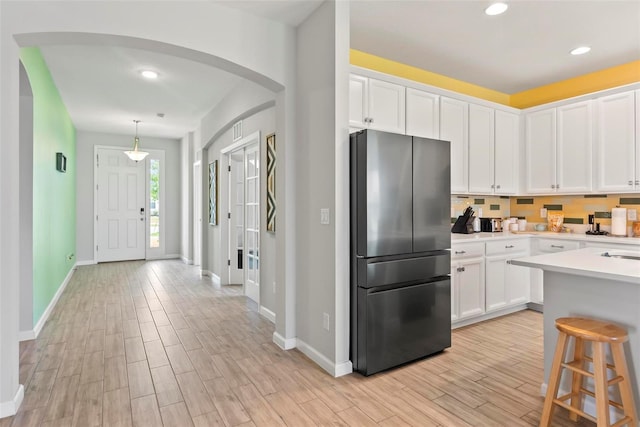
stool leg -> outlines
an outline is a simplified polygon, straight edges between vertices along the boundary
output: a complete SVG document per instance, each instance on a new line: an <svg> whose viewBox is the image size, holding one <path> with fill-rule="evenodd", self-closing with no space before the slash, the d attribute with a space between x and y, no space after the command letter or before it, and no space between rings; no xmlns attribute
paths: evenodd
<svg viewBox="0 0 640 427"><path fill-rule="evenodd" d="M593 360L594 376L596 405L597 427L610 427L609 406L609 399L606 369L605 347L604 343L593 341Z"/></svg>
<svg viewBox="0 0 640 427"><path fill-rule="evenodd" d="M549 375L548 384L539 427L547 427L551 425L551 419L553 414L554 404L554 399L556 399L561 377L561 365L563 361L567 339L567 334L559 330L554 357Z"/></svg>
<svg viewBox="0 0 640 427"><path fill-rule="evenodd" d="M581 409L582 403L582 395L581 390L583 382L583 375L577 372L573 372L572 375L571 406L576 409ZM573 360L578 362L578 366L582 369L584 369L584 343L583 338L575 337L574 354ZM569 417L572 421L577 422L580 417L577 413L570 412Z"/></svg>
<svg viewBox="0 0 640 427"><path fill-rule="evenodd" d="M633 393L631 389L628 369L622 343L612 343L611 348L616 374L623 377L624 379L619 385L621 398L624 409L624 415L629 416L631 420L628 425L632 426L636 426L638 422L637 413L634 401Z"/></svg>

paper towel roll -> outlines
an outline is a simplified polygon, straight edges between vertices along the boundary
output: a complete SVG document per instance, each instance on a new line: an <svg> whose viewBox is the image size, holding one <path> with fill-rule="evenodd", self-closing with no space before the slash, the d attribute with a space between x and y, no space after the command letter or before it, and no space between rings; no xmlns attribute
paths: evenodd
<svg viewBox="0 0 640 427"><path fill-rule="evenodd" d="M627 212L627 208L612 208L611 219L612 217L611 226L611 234L614 236L626 236L627 232L626 222Z"/></svg>

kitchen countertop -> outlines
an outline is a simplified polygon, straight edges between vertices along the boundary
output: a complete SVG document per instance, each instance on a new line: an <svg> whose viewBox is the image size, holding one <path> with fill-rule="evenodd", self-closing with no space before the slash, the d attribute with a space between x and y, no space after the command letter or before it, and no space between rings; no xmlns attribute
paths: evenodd
<svg viewBox="0 0 640 427"><path fill-rule="evenodd" d="M465 234L451 233L451 240L452 244L459 243L484 242L498 240L536 237L567 240L571 240L595 242L607 244L622 244L640 247L640 237L616 237L608 236L588 235L584 233L572 233L542 232L530 230L532 231L512 232L483 232L471 234Z"/></svg>
<svg viewBox="0 0 640 427"><path fill-rule="evenodd" d="M640 257L640 248L633 248L636 250L627 250L599 248L592 247L555 253L551 253L519 258L511 260L511 264L530 267L554 272L612 280L636 283L640 285L640 260L623 259L601 256L603 252L631 254Z"/></svg>

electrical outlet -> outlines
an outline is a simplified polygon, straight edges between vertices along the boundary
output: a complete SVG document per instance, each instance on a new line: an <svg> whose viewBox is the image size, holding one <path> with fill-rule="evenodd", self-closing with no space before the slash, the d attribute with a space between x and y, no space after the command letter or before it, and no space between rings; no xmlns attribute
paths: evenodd
<svg viewBox="0 0 640 427"><path fill-rule="evenodd" d="M320 209L320 224L325 225L331 224L330 223L330 212L328 208L324 208Z"/></svg>
<svg viewBox="0 0 640 427"><path fill-rule="evenodd" d="M330 318L328 313L323 313L323 328L327 331L331 330L330 329Z"/></svg>
<svg viewBox="0 0 640 427"><path fill-rule="evenodd" d="M631 221L633 221L637 220L637 210L635 209L628 209L627 212L627 219Z"/></svg>
<svg viewBox="0 0 640 427"><path fill-rule="evenodd" d="M541 208L540 211L540 217L543 218L547 218L547 209L545 208Z"/></svg>

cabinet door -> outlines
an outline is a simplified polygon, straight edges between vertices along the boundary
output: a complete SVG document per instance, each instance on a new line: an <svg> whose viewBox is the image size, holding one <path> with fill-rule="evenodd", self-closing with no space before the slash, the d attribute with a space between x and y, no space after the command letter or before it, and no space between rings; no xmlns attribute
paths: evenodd
<svg viewBox="0 0 640 427"><path fill-rule="evenodd" d="M439 129L439 96L426 92L407 87L406 92L406 134L409 135L435 139L439 139L440 134Z"/></svg>
<svg viewBox="0 0 640 427"><path fill-rule="evenodd" d="M484 280L485 274L483 258L482 259L468 260L459 263L456 269L456 275L458 287L458 319L479 315L484 313L485 301L485 284Z"/></svg>
<svg viewBox="0 0 640 427"><path fill-rule="evenodd" d="M547 194L555 192L556 178L555 174L556 166L556 113L555 109L547 109L526 115L526 156L527 160L526 183L527 193Z"/></svg>
<svg viewBox="0 0 640 427"><path fill-rule="evenodd" d="M503 308L508 304L508 294L506 284L506 260L503 256L498 258L486 258L486 281L485 285L486 289L486 311L488 312Z"/></svg>
<svg viewBox="0 0 640 427"><path fill-rule="evenodd" d="M495 155L494 174L495 194L516 194L518 187L518 149L520 138L520 118L517 114L496 110L495 115L495 140L494 147Z"/></svg>
<svg viewBox="0 0 640 427"><path fill-rule="evenodd" d="M505 268L505 284L507 289L508 305L526 304L531 300L530 295L531 269L528 267L518 266L507 262ZM522 254L518 255L523 258L526 254ZM518 256L513 257L517 258Z"/></svg>
<svg viewBox="0 0 640 427"><path fill-rule="evenodd" d="M469 192L473 193L488 194L493 193L494 187L494 109L469 103L469 174L468 178L469 186Z"/></svg>
<svg viewBox="0 0 640 427"><path fill-rule="evenodd" d="M373 129L395 133L405 134L405 87L395 84L374 79L369 79L368 87L369 91L369 98L368 113L369 121L368 126Z"/></svg>
<svg viewBox="0 0 640 427"><path fill-rule="evenodd" d="M459 277L457 271L458 265L452 265L450 277L451 277L451 321L454 322L459 319L459 290L458 292L459 284Z"/></svg>
<svg viewBox="0 0 640 427"><path fill-rule="evenodd" d="M630 191L637 187L635 183L636 144L635 128L636 124L635 97L634 92L626 92L600 98L596 100L597 134L598 172L597 191Z"/></svg>
<svg viewBox="0 0 640 427"><path fill-rule="evenodd" d="M451 145L451 193L464 193L468 192L468 104L464 102L442 97L440 101L440 139L450 141Z"/></svg>
<svg viewBox="0 0 640 427"><path fill-rule="evenodd" d="M556 188L557 192L563 193L590 192L592 188L592 101L586 101L563 106L557 108L557 148L556 171L557 175Z"/></svg>
<svg viewBox="0 0 640 427"><path fill-rule="evenodd" d="M362 129L368 126L364 119L368 117L368 78L352 74L350 75L349 88L349 126L352 128L358 128Z"/></svg>

